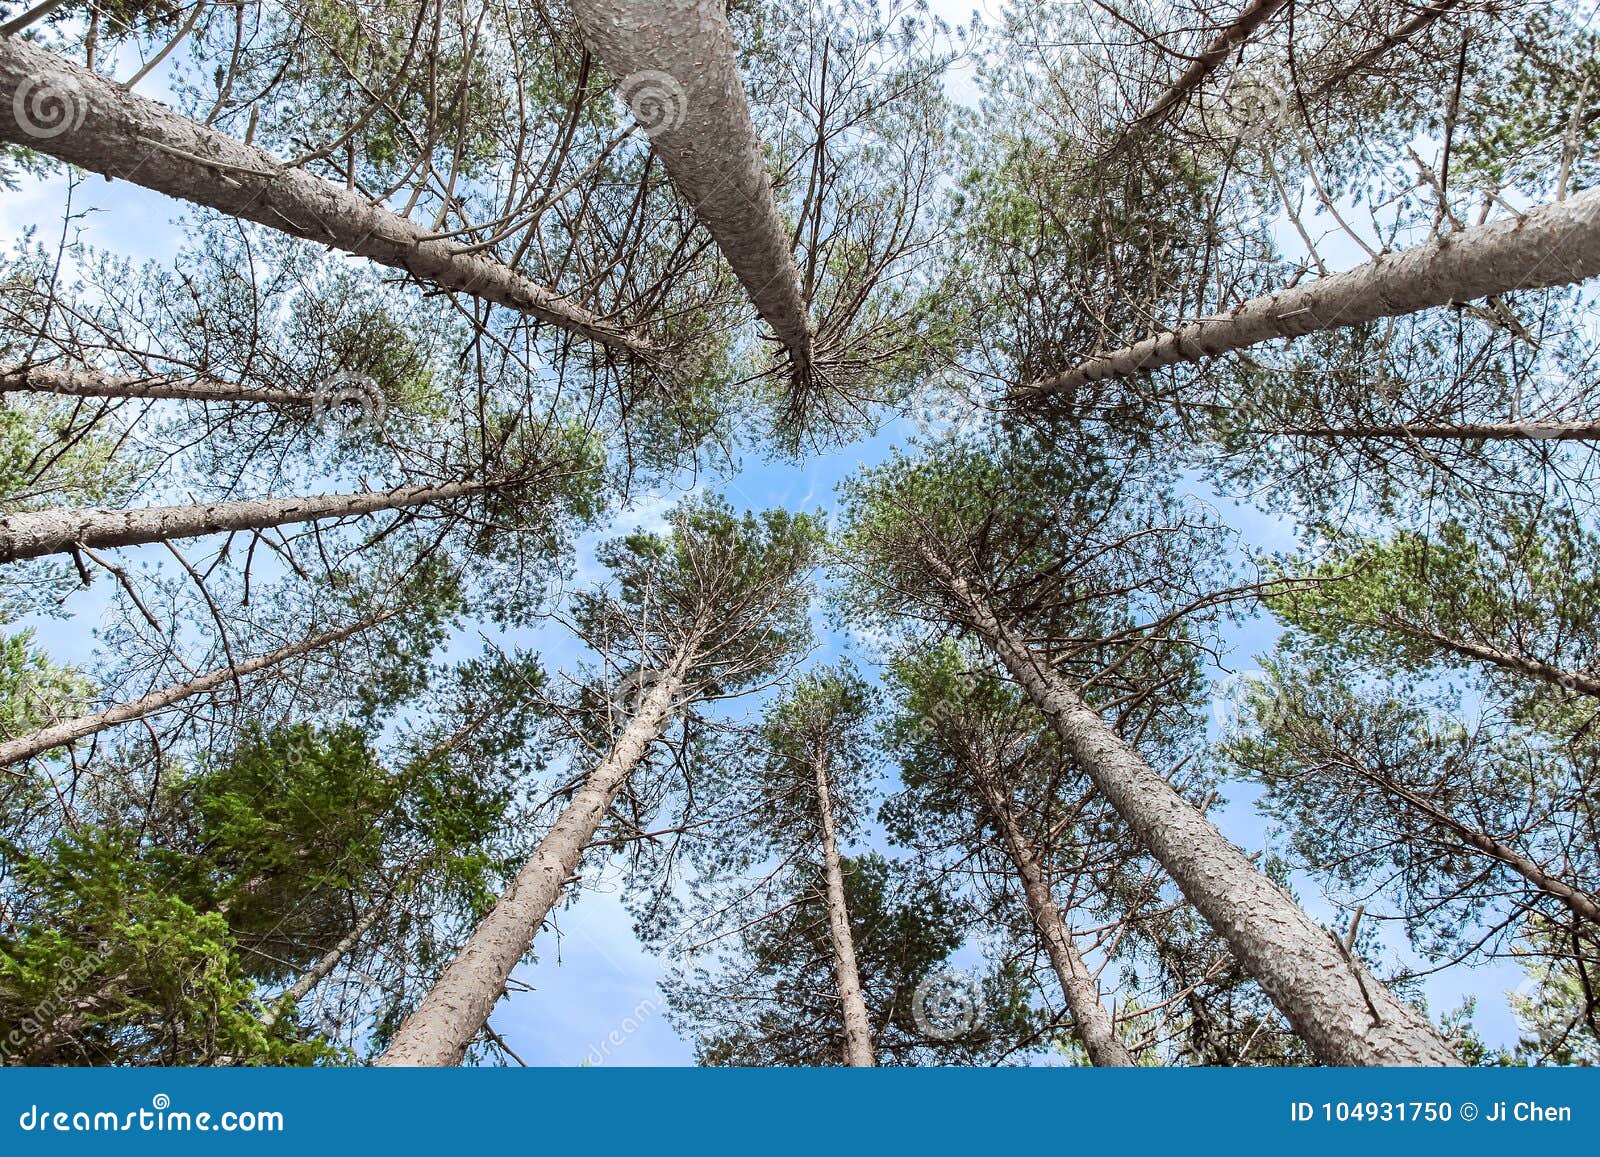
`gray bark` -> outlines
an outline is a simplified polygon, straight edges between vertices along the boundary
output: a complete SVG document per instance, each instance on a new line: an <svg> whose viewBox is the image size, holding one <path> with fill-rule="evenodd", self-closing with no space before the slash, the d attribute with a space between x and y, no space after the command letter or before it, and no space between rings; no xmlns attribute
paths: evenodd
<svg viewBox="0 0 1600 1157"><path fill-rule="evenodd" d="M1456 638L1442 632L1397 620L1389 620L1385 625L1418 639L1427 641L1453 654L1532 677L1553 685L1588 696L1600 698L1600 678L1585 673L1573 672L1546 662L1523 655L1504 651L1479 641Z"/></svg>
<svg viewBox="0 0 1600 1157"><path fill-rule="evenodd" d="M1313 922L1287 893L1265 876L1159 773L1122 741L1055 671L1037 661L1030 648L996 617L985 602L931 550L923 557L956 597L970 625L1003 663L1113 808L1122 816L1204 919L1227 942L1236 959L1252 975L1320 1060L1333 1065L1458 1065L1460 1060L1424 1017L1398 1000L1344 949L1342 941Z"/></svg>
<svg viewBox="0 0 1600 1157"><path fill-rule="evenodd" d="M201 379L189 381L124 377L84 368L66 370L48 366L20 366L0 369L0 392L30 392L82 397L162 399L311 406L317 401L312 391L248 387L214 379Z"/></svg>
<svg viewBox="0 0 1600 1157"><path fill-rule="evenodd" d="M264 1028L271 1029L285 1012L306 996L342 962L377 922L388 905L387 896L371 904L347 934L321 957L286 990L261 1017L260 1021Z"/></svg>
<svg viewBox="0 0 1600 1157"><path fill-rule="evenodd" d="M1335 439L1364 438L1384 438L1404 440L1491 441L1600 441L1600 421L1535 421L1496 423L1405 423L1360 425L1340 427L1298 427L1285 429L1279 432L1285 436Z"/></svg>
<svg viewBox="0 0 1600 1157"><path fill-rule="evenodd" d="M0 516L0 563L71 551L75 546L120 547L187 538L227 531L251 530L287 524L361 515L445 501L494 489L497 483L461 482L432 486L405 487L387 491L286 498L241 500L117 511L94 509L36 511Z"/></svg>
<svg viewBox="0 0 1600 1157"><path fill-rule="evenodd" d="M1149 131L1201 86L1218 67L1264 23L1284 7L1288 0L1250 0L1245 8L1193 61L1181 76L1132 123L1130 134Z"/></svg>
<svg viewBox="0 0 1600 1157"><path fill-rule="evenodd" d="M1303 99L1308 100L1323 96L1346 79L1363 73L1391 49L1413 38L1458 5L1462 0L1436 0L1432 4L1411 16L1377 44L1357 55L1351 62L1317 84Z"/></svg>
<svg viewBox="0 0 1600 1157"><path fill-rule="evenodd" d="M406 271L422 281L501 305L614 349L646 357L655 351L641 337L616 329L551 289L538 285L489 257L459 251L450 241L431 239L422 227L348 189L300 169L285 166L268 154L125 89L115 82L18 38L0 38L0 140L19 144L93 171Z"/></svg>
<svg viewBox="0 0 1600 1157"><path fill-rule="evenodd" d="M9 766L117 725L145 717L189 697L209 692L234 680L333 644L394 617L399 612L390 612L355 625L326 632L248 660L212 671L187 682L169 686L93 714L61 722L0 744L0 766Z"/></svg>
<svg viewBox="0 0 1600 1157"><path fill-rule="evenodd" d="M813 760L813 765L826 884L826 899L835 975L841 1005L844 1030L842 1060L846 1066L870 1067L875 1064L868 1016L859 975L836 835L836 827L829 783L828 763L825 752L819 751Z"/></svg>
<svg viewBox="0 0 1600 1157"><path fill-rule="evenodd" d="M1357 268L1244 302L1229 313L1201 320L1086 360L1073 369L1011 390L1013 401L1034 401L1108 378L1123 377L1183 362L1194 362L1270 340L1347 327L1454 303L1522 290L1580 282L1600 273L1600 188L1540 207L1515 219L1463 229L1401 253L1383 255Z"/></svg>
<svg viewBox="0 0 1600 1157"><path fill-rule="evenodd" d="M812 359L812 335L800 289L800 277L777 206L737 65L725 0L573 0L571 8L588 45L619 84L640 118L678 193L696 209L760 313L788 350L797 372L807 374Z"/></svg>
<svg viewBox="0 0 1600 1157"><path fill-rule="evenodd" d="M987 772L979 772L979 786L985 805L996 825L1019 876L1030 915L1043 940L1072 1015L1075 1032L1094 1065L1106 1067L1135 1067L1135 1058L1118 1037L1113 1020L1101 1000L1097 982L1084 961L1049 886L1032 843L1021 830L1011 805Z"/></svg>
<svg viewBox="0 0 1600 1157"><path fill-rule="evenodd" d="M461 1064L471 1043L483 1029L512 972L531 947L536 934L560 898L617 795L678 708L687 660L681 657L651 685L634 714L490 912L475 929L456 959L448 966L423 1001L400 1026L385 1053L373 1063L380 1066L451 1066Z"/></svg>
<svg viewBox="0 0 1600 1157"><path fill-rule="evenodd" d="M1418 810L1473 849L1509 868L1547 895L1561 903L1580 918L1600 926L1600 900L1552 875L1526 856L1481 830L1466 825L1418 793L1353 761L1341 760L1342 765Z"/></svg>

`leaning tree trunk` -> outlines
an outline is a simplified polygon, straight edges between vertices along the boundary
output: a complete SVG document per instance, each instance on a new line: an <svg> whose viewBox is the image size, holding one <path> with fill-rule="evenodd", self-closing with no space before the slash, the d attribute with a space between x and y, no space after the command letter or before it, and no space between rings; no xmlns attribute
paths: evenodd
<svg viewBox="0 0 1600 1157"><path fill-rule="evenodd" d="M426 282L515 310L618 351L647 356L655 351L641 337L615 328L552 290L481 254L464 252L448 240L432 239L424 228L344 187L279 162L268 154L129 91L111 80L18 38L0 38L0 141L22 145L89 170L400 269Z"/></svg>
<svg viewBox="0 0 1600 1157"><path fill-rule="evenodd" d="M1386 620L1381 625L1418 640L1426 642L1455 655L1527 676L1587 696L1600 698L1600 677L1568 670L1528 656L1505 651L1480 641L1457 638L1437 630L1398 620Z"/></svg>
<svg viewBox="0 0 1600 1157"><path fill-rule="evenodd" d="M71 551L74 547L127 546L305 522L362 515L452 500L496 489L504 483L464 482L372 492L272 499L241 500L117 511L94 509L36 511L0 516L0 563Z"/></svg>
<svg viewBox="0 0 1600 1157"><path fill-rule="evenodd" d="M376 924L387 908L393 892L370 905L345 936L324 954L286 990L260 1018L262 1028L271 1029L281 1017L307 995L341 963Z"/></svg>
<svg viewBox="0 0 1600 1157"><path fill-rule="evenodd" d="M1305 94L1303 100L1309 100L1323 96L1347 79L1361 75L1392 49L1416 36L1458 5L1462 0L1435 0L1432 4L1413 15L1381 39L1379 43L1362 52L1347 64L1318 82L1311 92Z"/></svg>
<svg viewBox="0 0 1600 1157"><path fill-rule="evenodd" d="M1010 396L1016 402L1036 401L1104 379L1123 377L1183 362L1193 362L1274 339L1354 326L1435 307L1522 290L1579 282L1600 274L1600 188L1531 210L1515 219L1464 229L1398 254L1384 255L1353 269L1242 303L1228 313L1197 321L1108 353L1092 356L1071 370L1012 389Z"/></svg>
<svg viewBox="0 0 1600 1157"><path fill-rule="evenodd" d="M724 0L573 0L571 8L587 43L615 79L664 164L676 190L698 212L760 313L787 349L798 375L808 374L812 356L812 336L800 287L800 278L767 173L762 143L753 124L737 63Z"/></svg>
<svg viewBox="0 0 1600 1157"><path fill-rule="evenodd" d="M875 1064L868 1016L859 974L839 852L837 846L835 818L829 783L828 759L820 749L812 759L826 884L826 900L835 975L842 1011L844 1034L842 1058L846 1066L870 1067Z"/></svg>
<svg viewBox="0 0 1600 1157"><path fill-rule="evenodd" d="M980 792L1021 880L1028 910L1043 940L1073 1017L1075 1032L1095 1066L1126 1067L1137 1065L1134 1057L1118 1037L1113 1020L1102 1003L1096 980L1079 952L1049 886L1032 843L1021 830L1010 800L1005 799L987 771L979 772Z"/></svg>
<svg viewBox="0 0 1600 1157"><path fill-rule="evenodd" d="M1105 798L1131 827L1200 914L1225 940L1234 954L1323 1063L1339 1065L1455 1065L1461 1062L1425 1018L1401 1002L1346 951L1342 941L1313 922L1284 890L1270 880L1197 809L1121 739L1053 670L1037 661L1030 648L999 620L982 598L932 551L924 549L923 558L956 597L969 624L1004 664Z"/></svg>
<svg viewBox="0 0 1600 1157"><path fill-rule="evenodd" d="M1192 62L1186 71L1131 124L1125 141L1154 128L1184 102L1263 24L1284 7L1288 0L1250 0L1245 8Z"/></svg>
<svg viewBox="0 0 1600 1157"><path fill-rule="evenodd" d="M459 1066L473 1040L484 1027L514 968L528 952L540 927L559 900L616 797L677 710L687 662L682 654L653 684L598 766L592 771L531 856L415 1011L400 1026L385 1053L373 1063L383 1066Z"/></svg>
<svg viewBox="0 0 1600 1157"><path fill-rule="evenodd" d="M18 366L0 370L0 393L13 392L45 393L57 395L119 399L168 399L213 402L262 403L278 405L316 406L318 400L317 392L241 386L235 383L206 378L185 381L162 378L142 378L119 376L85 368L65 370L49 366Z"/></svg>
<svg viewBox="0 0 1600 1157"><path fill-rule="evenodd" d="M1354 439L1436 440L1451 441L1600 441L1600 421L1521 421L1500 423L1448 423L1426 422L1365 424L1331 427L1295 427L1269 432L1283 436L1333 440Z"/></svg>
<svg viewBox="0 0 1600 1157"><path fill-rule="evenodd" d="M189 697L206 693L235 680L331 645L396 617L399 611L391 611L351 626L326 632L248 660L212 671L188 681L154 691L138 699L122 703L93 714L51 725L26 735L0 743L0 766L9 766L115 726L146 717Z"/></svg>
<svg viewBox="0 0 1600 1157"><path fill-rule="evenodd" d="M1381 774L1351 762L1342 764L1370 782L1381 791L1389 793L1424 815L1477 852L1504 865L1550 898L1560 903L1579 918L1600 928L1600 899L1547 872L1541 866L1490 834L1462 822L1419 793Z"/></svg>

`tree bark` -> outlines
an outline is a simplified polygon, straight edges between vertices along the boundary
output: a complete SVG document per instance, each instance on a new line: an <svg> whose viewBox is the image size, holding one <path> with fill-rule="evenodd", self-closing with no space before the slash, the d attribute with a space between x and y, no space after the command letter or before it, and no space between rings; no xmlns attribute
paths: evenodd
<svg viewBox="0 0 1600 1157"><path fill-rule="evenodd" d="M841 1005L844 1030L842 1060L846 1066L871 1067L875 1065L868 1015L861 986L837 841L835 819L829 784L828 762L825 751L819 750L813 758L813 766L826 886L826 899L835 975Z"/></svg>
<svg viewBox="0 0 1600 1157"><path fill-rule="evenodd" d="M1600 698L1600 677L1570 671L1531 657L1504 651L1481 642L1453 637L1442 632L1397 620L1383 624L1417 639L1428 642L1456 655L1535 678L1550 684L1591 697Z"/></svg>
<svg viewBox="0 0 1600 1157"><path fill-rule="evenodd" d="M1600 927L1600 900L1552 875L1526 856L1486 833L1461 822L1418 793L1351 760L1340 760L1340 765L1349 768L1381 790L1388 792L1424 814L1473 849L1509 868L1547 895L1564 905L1576 916Z"/></svg>
<svg viewBox="0 0 1600 1157"><path fill-rule="evenodd" d="M117 725L145 717L189 697L206 693L234 680L333 644L395 617L400 612L392 611L351 626L326 632L248 660L209 672L185 683L175 684L93 714L55 724L0 744L0 766L9 766Z"/></svg>
<svg viewBox="0 0 1600 1157"><path fill-rule="evenodd" d="M1003 663L1113 808L1126 820L1194 907L1217 932L1322 1062L1337 1065L1455 1065L1461 1062L1424 1017L1400 1002L1345 951L1342 941L1314 923L1284 891L1256 869L1249 859L1104 722L1053 670L1037 661L1030 648L996 617L986 602L933 551L923 548L923 558L953 593L970 625Z"/></svg>
<svg viewBox="0 0 1600 1157"><path fill-rule="evenodd" d="M1021 830L1010 801L1003 797L991 775L984 769L977 778L984 803L999 832L1020 878L1029 912L1043 940L1072 1015L1075 1032L1094 1065L1105 1067L1133 1067L1137 1062L1116 1033L1115 1024L1101 1001L1097 982L1084 961L1049 886L1034 847Z"/></svg>
<svg viewBox="0 0 1600 1157"><path fill-rule="evenodd" d="M133 378L108 374L87 368L61 369L49 366L18 366L0 370L0 392L27 392L82 397L161 399L313 406L317 400L314 392L272 388L258 388L207 378L190 381Z"/></svg>
<svg viewBox="0 0 1600 1157"><path fill-rule="evenodd" d="M1340 427L1294 427L1275 432L1285 436L1334 439L1383 438L1406 440L1434 439L1460 441L1600 441L1600 421L1565 422L1543 421L1537 422L1479 423L1406 423L1359 425Z"/></svg>
<svg viewBox="0 0 1600 1157"><path fill-rule="evenodd" d="M76 546L129 546L194 537L225 531L251 530L287 524L362 515L446 501L496 489L501 483L460 482L371 492L272 499L257 499L115 511L97 509L36 511L0 516L0 563L71 551Z"/></svg>
<svg viewBox="0 0 1600 1157"><path fill-rule="evenodd" d="M573 0L571 7L587 44L616 80L642 122L678 193L696 209L758 310L787 349L798 374L807 375L812 360L812 335L800 289L800 278L767 173L762 143L753 125L738 68L724 0Z"/></svg>
<svg viewBox="0 0 1600 1157"><path fill-rule="evenodd" d="M1359 54L1344 67L1317 83L1313 90L1304 96L1308 100L1321 97L1348 78L1362 73L1391 49L1411 39L1459 4L1462 0L1435 0L1435 2L1412 16L1384 37L1379 43Z"/></svg>
<svg viewBox="0 0 1600 1157"><path fill-rule="evenodd" d="M400 269L424 281L524 313L612 349L646 357L656 352L641 337L615 328L551 290L480 254L459 252L448 240L431 239L422 227L348 189L300 169L284 166L270 155L127 90L108 79L21 39L0 37L0 140L18 144L96 172Z"/></svg>
<svg viewBox="0 0 1600 1157"><path fill-rule="evenodd" d="M259 1019L264 1028L271 1029L285 1012L306 996L342 962L377 922L387 907L391 896L386 896L369 906L349 932L321 957L287 989Z"/></svg>
<svg viewBox="0 0 1600 1157"><path fill-rule="evenodd" d="M1263 24L1284 7L1288 0L1251 0L1230 25L1223 29L1207 48L1202 51L1180 77L1132 123L1129 129L1130 136L1149 131L1185 100L1241 45Z"/></svg>
<svg viewBox="0 0 1600 1157"><path fill-rule="evenodd" d="M514 968L529 950L540 927L555 906L616 797L676 711L688 661L682 653L645 694L637 710L487 916L479 923L456 958L445 970L426 997L398 1029L385 1053L373 1063L380 1066L451 1066L461 1064L472 1041L484 1027Z"/></svg>
<svg viewBox="0 0 1600 1157"><path fill-rule="evenodd" d="M1383 255L1357 268L1244 302L1225 315L1204 319L1107 353L1092 356L1073 369L1011 390L1012 401L1030 402L1109 378L1123 377L1183 362L1194 362L1270 340L1347 327L1454 303L1522 290L1579 282L1600 274L1600 188L1531 210L1516 219L1463 229L1398 254Z"/></svg>

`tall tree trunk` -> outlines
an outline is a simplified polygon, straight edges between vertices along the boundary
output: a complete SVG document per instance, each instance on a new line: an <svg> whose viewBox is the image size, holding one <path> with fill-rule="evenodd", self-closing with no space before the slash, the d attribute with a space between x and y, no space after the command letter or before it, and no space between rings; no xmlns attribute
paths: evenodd
<svg viewBox="0 0 1600 1157"><path fill-rule="evenodd" d="M236 679L274 666L333 644L396 617L399 611L391 611L351 626L325 632L254 658L212 671L188 681L154 691L138 699L115 705L100 712L51 725L26 735L0 743L0 766L9 766L117 725L145 717L189 697L209 692Z"/></svg>
<svg viewBox="0 0 1600 1157"><path fill-rule="evenodd" d="M820 746L812 760L817 799L826 887L826 899L835 975L842 1011L844 1034L842 1060L846 1066L871 1067L875 1064L868 1016L861 985L838 847L826 752Z"/></svg>
<svg viewBox="0 0 1600 1157"><path fill-rule="evenodd" d="M767 173L762 143L753 125L737 63L724 0L573 0L571 8L587 43L614 78L649 135L677 191L699 213L757 309L788 350L798 375L807 376L812 358L812 336L800 287L800 279Z"/></svg>
<svg viewBox="0 0 1600 1157"><path fill-rule="evenodd" d="M1531 210L1516 219L1467 228L1398 254L1383 255L1358 267L1242 303L1228 313L1192 323L1108 353L1092 356L1071 370L1011 390L1012 401L1031 402L1108 378L1123 377L1182 362L1193 362L1274 339L1354 326L1435 307L1514 291L1579 282L1600 274L1600 188Z"/></svg>
<svg viewBox="0 0 1600 1157"><path fill-rule="evenodd" d="M607 324L593 314L487 256L462 252L450 241L430 238L426 229L354 192L300 169L284 166L270 155L127 90L111 80L18 38L0 38L0 140L19 144L96 172L400 269L425 282L501 305L614 349L646 357L655 351L641 338Z"/></svg>
<svg viewBox="0 0 1600 1157"><path fill-rule="evenodd" d="M189 381L118 376L86 368L62 369L50 366L18 366L0 370L0 392L28 392L83 397L160 399L314 406L318 397L311 391L249 387L209 378Z"/></svg>
<svg viewBox="0 0 1600 1157"><path fill-rule="evenodd" d="M1137 1063L1117 1034L1113 1020L1101 1001L1097 982L1077 949L1074 939L1056 902L1031 841L1022 833L1010 800L1004 797L988 769L980 769L977 778L983 801L1000 834L1021 881L1029 912L1042 938L1073 1017L1074 1030L1094 1065L1106 1067L1131 1067Z"/></svg>
<svg viewBox="0 0 1600 1157"><path fill-rule="evenodd" d="M1384 424L1362 424L1338 427L1295 427L1271 432L1285 436L1332 439L1372 439L1474 441L1600 441L1600 421L1563 422L1559 421L1520 422L1499 423L1453 423L1419 422Z"/></svg>
<svg viewBox="0 0 1600 1157"><path fill-rule="evenodd" d="M504 483L461 482L430 486L407 487L386 491L270 499L241 500L117 511L94 509L33 511L0 516L0 563L66 552L77 546L131 546L193 537L227 531L253 530L293 523L363 515L451 500L497 489Z"/></svg>
<svg viewBox="0 0 1600 1157"><path fill-rule="evenodd" d="M1263 24L1284 7L1288 0L1249 0L1245 8L1192 62L1182 75L1132 123L1124 140L1154 128L1197 90L1218 67Z"/></svg>
<svg viewBox="0 0 1600 1157"><path fill-rule="evenodd" d="M459 1066L473 1040L484 1027L514 968L528 952L540 927L555 906L616 797L676 711L688 660L681 653L644 695L637 710L487 916L476 927L459 954L445 970L426 997L398 1029L386 1052L373 1063L383 1066Z"/></svg>
<svg viewBox="0 0 1600 1157"><path fill-rule="evenodd" d="M1130 826L1183 892L1323 1062L1338 1065L1455 1065L1461 1062L1423 1016L1402 1003L1349 955L1339 938L1314 923L1284 891L1264 875L1161 775L1111 731L1102 719L1051 668L1037 661L1030 648L999 620L981 597L933 551L923 548L923 558L954 594L972 628L1007 668L1105 798Z"/></svg>
<svg viewBox="0 0 1600 1157"><path fill-rule="evenodd" d="M370 905L346 935L322 956L286 990L259 1019L264 1028L271 1029L286 1011L307 995L345 959L382 916L393 896L393 891Z"/></svg>

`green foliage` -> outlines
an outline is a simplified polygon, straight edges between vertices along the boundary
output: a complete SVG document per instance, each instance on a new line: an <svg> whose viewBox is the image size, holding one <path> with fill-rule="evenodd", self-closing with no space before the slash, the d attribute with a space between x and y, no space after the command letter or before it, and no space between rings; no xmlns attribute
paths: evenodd
<svg viewBox="0 0 1600 1157"><path fill-rule="evenodd" d="M54 842L47 855L33 856L7 845L2 851L14 864L18 913L8 933L0 934L0 1049L13 1064L306 1064L336 1058L335 1050L284 1020L269 1031L257 1019L256 987L245 968L227 919L215 911L204 911L152 882L151 868L131 832L85 828Z"/></svg>

